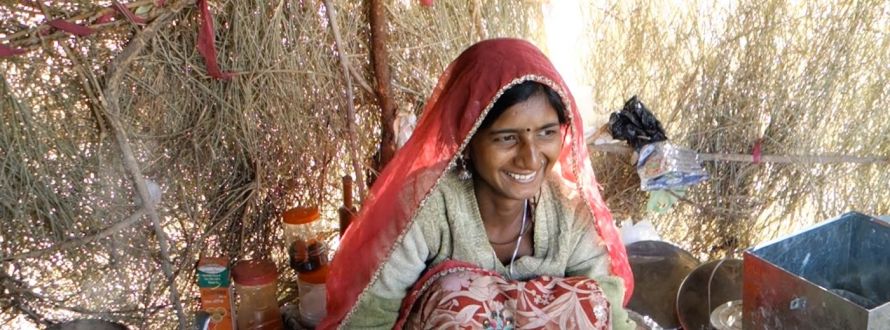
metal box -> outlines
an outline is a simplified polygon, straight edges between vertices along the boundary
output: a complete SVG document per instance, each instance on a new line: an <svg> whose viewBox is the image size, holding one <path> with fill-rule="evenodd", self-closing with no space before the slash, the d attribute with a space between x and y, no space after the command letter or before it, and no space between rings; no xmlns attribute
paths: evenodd
<svg viewBox="0 0 890 330"><path fill-rule="evenodd" d="M890 329L890 224L860 213L852 212L822 223L811 228L746 251L744 255L743 296L743 329Z"/></svg>

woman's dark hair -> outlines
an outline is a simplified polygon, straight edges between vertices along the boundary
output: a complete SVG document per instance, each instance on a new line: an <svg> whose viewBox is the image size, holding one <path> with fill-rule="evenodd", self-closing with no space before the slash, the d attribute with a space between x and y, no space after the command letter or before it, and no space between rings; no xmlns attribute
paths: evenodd
<svg viewBox="0 0 890 330"><path fill-rule="evenodd" d="M539 82L529 80L513 86L506 90L497 100L490 110L478 129L484 129L490 127L494 122L508 108L516 104L523 102L536 95L541 94L545 95L551 106L556 110L559 124L564 124L568 122L565 105L558 93L548 86Z"/></svg>

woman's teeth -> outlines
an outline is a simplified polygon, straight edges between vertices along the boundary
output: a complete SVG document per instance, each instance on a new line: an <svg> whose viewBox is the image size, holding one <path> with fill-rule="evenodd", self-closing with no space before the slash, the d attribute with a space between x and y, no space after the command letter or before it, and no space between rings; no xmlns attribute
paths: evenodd
<svg viewBox="0 0 890 330"><path fill-rule="evenodd" d="M526 183L533 181L535 177L537 172L535 172L528 174L523 175L515 173L507 172L506 173L506 174L517 181L521 182Z"/></svg>

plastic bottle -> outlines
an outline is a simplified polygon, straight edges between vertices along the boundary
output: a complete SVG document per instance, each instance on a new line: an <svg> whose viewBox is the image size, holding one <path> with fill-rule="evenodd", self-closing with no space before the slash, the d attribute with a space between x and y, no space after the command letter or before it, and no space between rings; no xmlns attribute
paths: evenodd
<svg viewBox="0 0 890 330"><path fill-rule="evenodd" d="M299 308L301 320L304 325L308 327L315 327L326 314L325 306L326 304L326 293L325 284L328 272L328 266L323 266L317 270L298 274L298 285L300 301L299 302Z"/></svg>

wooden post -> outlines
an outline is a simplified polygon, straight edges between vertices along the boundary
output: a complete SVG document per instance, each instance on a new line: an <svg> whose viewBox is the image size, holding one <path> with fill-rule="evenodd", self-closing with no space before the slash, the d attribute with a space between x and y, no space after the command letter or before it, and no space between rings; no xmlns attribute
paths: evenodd
<svg viewBox="0 0 890 330"><path fill-rule="evenodd" d="M388 60L389 59L387 46L388 38L385 0L370 0L370 11L369 18L371 30L371 57L376 79L375 93L381 112L381 138L379 150L380 154L380 159L376 169L379 173L395 155L395 136L394 125L396 110L396 106L392 96L391 79Z"/></svg>
<svg viewBox="0 0 890 330"><path fill-rule="evenodd" d="M338 209L340 225L339 229L340 233L341 238L357 213L357 209L353 204L352 191L353 181L351 176L347 175L342 178L343 200L342 206Z"/></svg>

